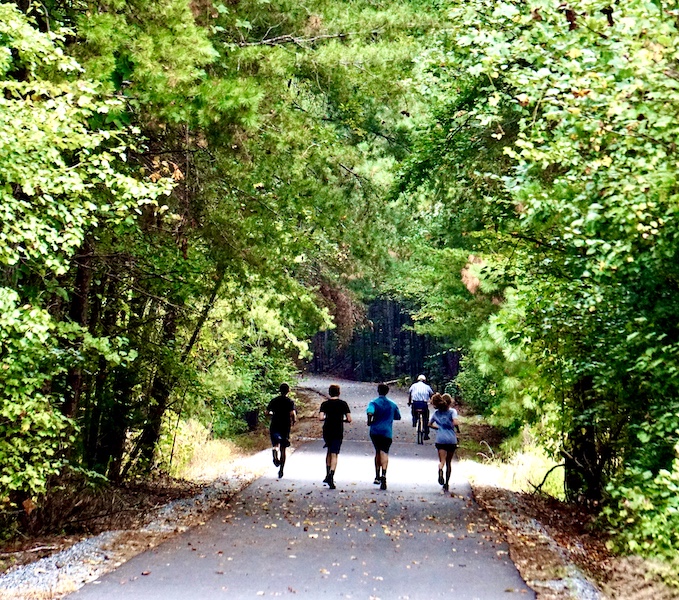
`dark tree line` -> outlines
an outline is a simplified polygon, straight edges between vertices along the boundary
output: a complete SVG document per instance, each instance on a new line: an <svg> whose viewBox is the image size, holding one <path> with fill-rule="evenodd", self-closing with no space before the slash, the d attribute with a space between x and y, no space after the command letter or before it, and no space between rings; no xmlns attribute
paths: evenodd
<svg viewBox="0 0 679 600"><path fill-rule="evenodd" d="M334 331L319 332L313 339L314 356L310 364L311 370L316 373L331 373L344 378L360 381L388 381L408 377L413 381L420 373L426 373L433 385L442 386L453 380L459 371L460 351L446 340L417 332L409 312L397 300L377 299L368 304L364 324L357 327L352 336L345 344Z"/></svg>

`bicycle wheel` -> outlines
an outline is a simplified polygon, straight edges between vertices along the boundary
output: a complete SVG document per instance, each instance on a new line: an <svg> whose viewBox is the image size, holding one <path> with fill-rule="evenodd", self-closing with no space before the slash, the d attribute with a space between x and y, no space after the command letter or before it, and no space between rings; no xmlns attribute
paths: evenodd
<svg viewBox="0 0 679 600"><path fill-rule="evenodd" d="M424 443L424 428L423 423L424 417L422 411L418 411L417 432L417 443L421 445Z"/></svg>

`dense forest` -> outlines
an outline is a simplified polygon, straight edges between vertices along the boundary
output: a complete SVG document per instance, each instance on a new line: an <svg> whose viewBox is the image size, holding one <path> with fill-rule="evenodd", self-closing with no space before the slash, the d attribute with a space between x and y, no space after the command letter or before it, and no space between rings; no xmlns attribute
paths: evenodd
<svg viewBox="0 0 679 600"><path fill-rule="evenodd" d="M0 504L3 530L13 532L70 480L119 483L162 467L160 448L170 426L190 416L209 424L213 436L228 436L243 428L243 414L261 405L313 355L311 340L332 335L334 351L315 340L316 357L355 345L366 358L379 342L381 367L360 377L408 376L425 367L511 435L527 429L564 467L567 499L598 507L604 526L616 533L617 550L675 559L679 543L679 245L677 173L679 169L679 2L632 0L622 5L606 1L372 0L290 2L286 0L110 0L22 0L0 3L2 98L0 104ZM384 329L365 307L390 305Z"/></svg>
<svg viewBox="0 0 679 600"><path fill-rule="evenodd" d="M364 321L356 327L350 339L341 341L335 330L329 329L319 333L312 340L311 350L313 355L306 365L308 371L314 373L329 374L351 380L362 381L407 383L415 380L418 375L426 372L429 376L428 381L437 389L443 389L453 381L460 372L461 351L454 344L456 340L419 333L415 329L413 319L409 311L396 300L388 298L377 298L370 301L365 308Z"/></svg>

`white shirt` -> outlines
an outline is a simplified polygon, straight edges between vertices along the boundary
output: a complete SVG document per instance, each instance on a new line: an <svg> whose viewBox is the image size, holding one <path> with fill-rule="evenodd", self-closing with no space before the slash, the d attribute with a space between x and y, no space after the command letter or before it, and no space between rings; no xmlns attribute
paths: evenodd
<svg viewBox="0 0 679 600"><path fill-rule="evenodd" d="M429 385L422 381L418 381L412 385L409 389L410 398L412 402L423 402L427 403L431 397L434 393L432 389Z"/></svg>

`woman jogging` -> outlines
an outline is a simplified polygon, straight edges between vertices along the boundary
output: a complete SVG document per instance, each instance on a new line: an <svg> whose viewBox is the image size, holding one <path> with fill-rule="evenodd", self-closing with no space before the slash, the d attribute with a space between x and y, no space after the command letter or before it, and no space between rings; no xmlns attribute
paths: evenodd
<svg viewBox="0 0 679 600"><path fill-rule="evenodd" d="M458 446L458 441L455 429L458 425L458 414L456 410L451 408L452 400L451 396L447 394L441 395L437 393L432 396L432 403L436 410L432 416L429 423L430 427L436 430L436 438L435 445L438 451L439 460L438 479L438 483L443 486L443 491L448 491L451 472L451 463L455 452ZM443 473L444 463L446 468L445 479Z"/></svg>

